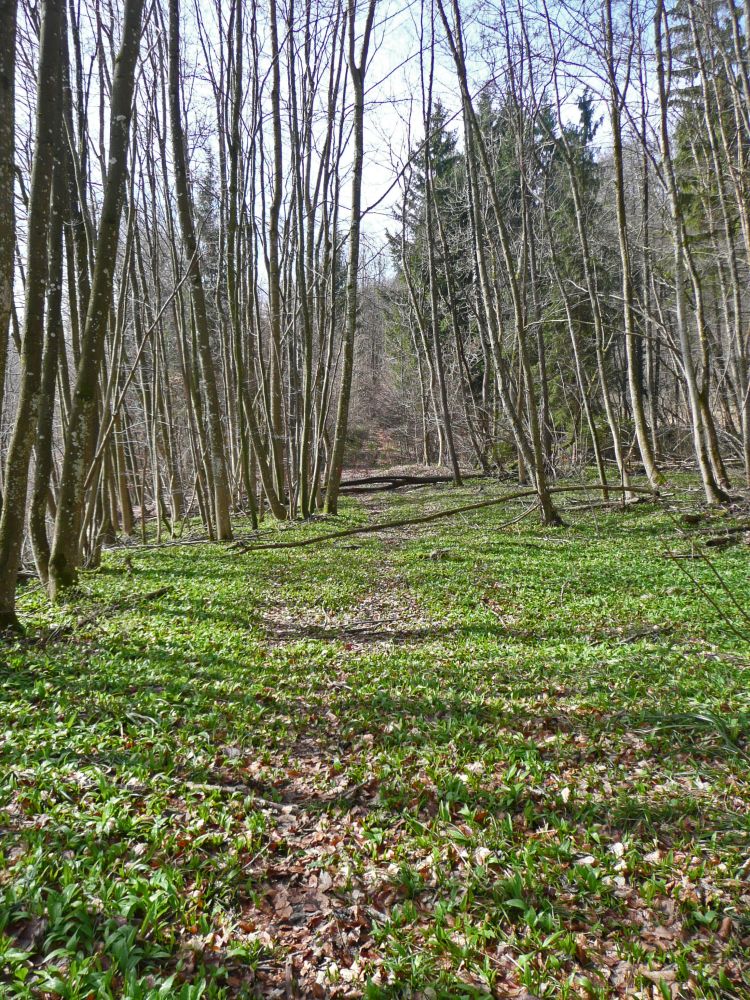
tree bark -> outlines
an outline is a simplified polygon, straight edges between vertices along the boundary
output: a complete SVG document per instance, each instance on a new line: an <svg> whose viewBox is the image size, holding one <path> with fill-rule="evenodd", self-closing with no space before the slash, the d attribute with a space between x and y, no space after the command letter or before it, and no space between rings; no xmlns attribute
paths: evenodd
<svg viewBox="0 0 750 1000"><path fill-rule="evenodd" d="M354 346L358 324L358 294L363 164L364 156L364 83L375 11L377 0L368 0L368 8L358 60L355 52L356 30L356 0L349 0L348 20L349 46L349 73L354 92L354 158L352 180L351 216L349 230L349 259L347 285L346 320L342 348L343 361L337 414L326 496L326 509L329 514L336 514L345 452L354 364Z"/></svg>
<svg viewBox="0 0 750 1000"><path fill-rule="evenodd" d="M50 550L46 524L50 482L53 466L53 432L55 405L55 393L60 349L64 349L62 307L63 259L63 221L62 216L65 192L64 161L58 160L54 170L51 220L49 240L49 283L47 293L46 327L40 399L35 446L35 460L32 493L29 515L29 532L38 575L43 584L47 585ZM58 139L62 141L62 135L58 132Z"/></svg>
<svg viewBox="0 0 750 1000"><path fill-rule="evenodd" d="M189 270L189 284L193 309L193 316L201 373L205 395L208 432L209 456L213 477L213 509L217 538L224 541L232 537L230 514L231 496L227 471L220 401L212 353L204 287L189 187L181 102L179 12L179 0L169 0L169 105L172 140L175 189L181 233Z"/></svg>
<svg viewBox="0 0 750 1000"><path fill-rule="evenodd" d="M28 485L29 464L35 435L40 404L44 330L44 312L47 281L50 204L59 115L59 63L63 0L44 0L42 7L37 81L38 85L34 151L29 199L25 304L20 356L20 387L14 423L6 460L5 475L5 494L0 523L0 628L16 627L15 594L22 547Z"/></svg>
<svg viewBox="0 0 750 1000"><path fill-rule="evenodd" d="M15 232L14 189L15 145L15 70L17 0L0 0L0 420L2 420L10 322L13 298Z"/></svg>
<svg viewBox="0 0 750 1000"><path fill-rule="evenodd" d="M112 89L108 159L109 167L105 184L92 280L65 444L57 513L49 566L49 594L54 600L61 591L75 583L80 562L80 533L88 459L92 449L97 403L98 381L111 305L129 148L135 69L140 43L143 0L125 0L122 41L116 62Z"/></svg>

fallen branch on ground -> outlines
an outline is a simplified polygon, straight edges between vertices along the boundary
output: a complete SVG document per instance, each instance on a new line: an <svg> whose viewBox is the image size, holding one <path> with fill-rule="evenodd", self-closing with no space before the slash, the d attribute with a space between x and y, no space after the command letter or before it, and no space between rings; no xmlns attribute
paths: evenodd
<svg viewBox="0 0 750 1000"><path fill-rule="evenodd" d="M728 529L725 534L710 537L705 540L706 547L719 548L726 547L731 545L738 544L743 540L743 536L748 537L748 530L747 525L739 528Z"/></svg>
<svg viewBox="0 0 750 1000"><path fill-rule="evenodd" d="M625 500L621 499L615 500L611 500L593 501L589 503L578 503L572 504L565 510L569 513L575 513L603 509L623 508L628 509L638 504L649 503L651 496L643 496ZM659 494L663 499L666 494ZM608 490L613 488L608 486Z"/></svg>
<svg viewBox="0 0 750 1000"><path fill-rule="evenodd" d="M362 534L427 523L446 517L454 516L520 499L535 498L539 495L536 490L526 489L507 494L501 497L485 500L421 516L396 520L323 534L295 541L268 543L253 545L237 546L238 551L245 553L266 550L288 549L309 546L322 542ZM549 490L549 494L571 493L592 490L602 490L599 485L583 486L556 487ZM609 491L616 491L656 495L650 488L608 486Z"/></svg>

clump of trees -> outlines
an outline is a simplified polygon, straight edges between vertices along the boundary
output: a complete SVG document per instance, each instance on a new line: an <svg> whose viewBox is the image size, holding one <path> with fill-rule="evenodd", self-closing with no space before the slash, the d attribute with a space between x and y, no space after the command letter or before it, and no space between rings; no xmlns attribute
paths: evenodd
<svg viewBox="0 0 750 1000"><path fill-rule="evenodd" d="M75 583L80 567L96 565L103 545L154 523L157 540L197 513L211 538L231 539L233 514L287 518L337 511L343 468L369 440L405 459L448 466L457 484L470 466L489 472L511 466L536 492L545 522L558 522L550 485L561 472L591 463L604 493L642 473L655 489L676 459L696 468L708 503L724 503L740 481L750 485L750 385L748 381L750 76L747 7L730 0L551 0L463 3L458 0L422 0L414 15L416 136L397 176L399 196L384 255L362 231L368 161L385 158L366 143L369 98L380 92L369 71L381 31L378 0L213 0L122 0L110 6L0 0L0 423L3 466L0 523L0 621L14 624L16 577L27 549L53 598Z"/></svg>
<svg viewBox="0 0 750 1000"><path fill-rule="evenodd" d="M212 539L232 538L231 512L246 509L255 524L264 507L277 518L308 516L322 504L335 513L345 449L357 319L365 85L376 3L257 4L238 0L212 5L128 1L103 9L44 0L39 7L3 1L0 77L4 138L0 168L0 334L3 386L7 382L0 546L0 619L14 623L15 589L31 492L28 538L39 575L53 598L75 583L80 566L96 565L103 544L154 516L158 538L197 511ZM13 122L18 77L36 108L36 122ZM8 339L16 366L5 375ZM22 213L17 227L12 208L21 199Z"/></svg>
<svg viewBox="0 0 750 1000"><path fill-rule="evenodd" d="M748 67L745 9L723 0L680 2L483 4L480 29L458 0L437 0L421 13L430 33L438 16L461 98L457 114L431 96L434 46L425 45L422 63L424 140L404 167L401 214L390 244L401 278L390 291L394 337L410 336L416 364L423 458L450 463L454 438L480 468L503 467L514 455L521 479L531 479L543 498L549 477L574 464L592 463L604 492L613 483L627 487L638 471L657 489L667 466L677 458L696 464L708 503L724 502L730 497L729 465L742 468L736 479L750 484L747 279L750 245L747 241ZM485 52L485 85L476 81L478 52ZM543 503L544 517L553 522L554 508Z"/></svg>

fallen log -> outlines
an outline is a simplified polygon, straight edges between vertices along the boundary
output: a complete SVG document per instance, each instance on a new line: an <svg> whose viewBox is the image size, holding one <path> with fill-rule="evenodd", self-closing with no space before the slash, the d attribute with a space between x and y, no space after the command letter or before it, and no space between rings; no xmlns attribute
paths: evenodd
<svg viewBox="0 0 750 1000"><path fill-rule="evenodd" d="M339 493L351 495L392 491L404 488L418 488L431 485L446 484L454 482L453 476L448 475L419 476L415 475L382 474L352 479L342 482ZM475 476L470 475L462 476L464 480L479 478L489 478L479 474Z"/></svg>
<svg viewBox="0 0 750 1000"><path fill-rule="evenodd" d="M738 544L742 541L741 534L745 533L746 529L742 533L738 532L730 532L724 535L714 536L705 540L705 546L709 548L723 548Z"/></svg>
<svg viewBox="0 0 750 1000"><path fill-rule="evenodd" d="M391 473L393 474L382 473L356 478L350 478L341 482L341 489L353 486L360 486L374 484L389 484L397 481L406 484L411 484L453 482L453 477L449 475L422 475Z"/></svg>

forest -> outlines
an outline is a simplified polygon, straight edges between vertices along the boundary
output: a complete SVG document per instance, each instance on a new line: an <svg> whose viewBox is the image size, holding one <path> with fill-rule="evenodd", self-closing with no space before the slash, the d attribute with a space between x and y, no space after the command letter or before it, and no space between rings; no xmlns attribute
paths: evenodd
<svg viewBox="0 0 750 1000"><path fill-rule="evenodd" d="M0 0L0 996L27 998L445 998L750 998L750 0Z"/></svg>

